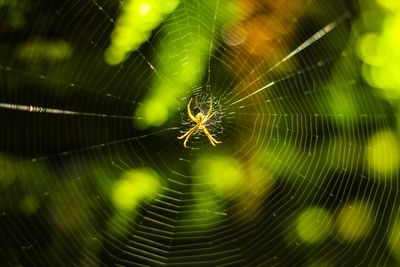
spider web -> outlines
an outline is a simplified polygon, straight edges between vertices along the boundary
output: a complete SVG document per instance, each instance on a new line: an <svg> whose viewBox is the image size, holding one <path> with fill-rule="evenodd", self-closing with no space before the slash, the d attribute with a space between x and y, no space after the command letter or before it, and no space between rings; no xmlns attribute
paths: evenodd
<svg viewBox="0 0 400 267"><path fill-rule="evenodd" d="M395 266L389 234L397 219L398 187L396 173L387 178L369 166L366 156L372 147L370 140L378 133L387 134L393 127L395 115L390 106L376 97L349 66L359 67L351 40L351 24L357 17L357 8L335 1L306 1L300 4L285 0L283 4L259 3L249 21L259 13L270 18L255 26L268 36L251 35L253 27L248 27L247 37L241 32L230 31L235 25L244 24L245 18L233 19L230 6L250 10L253 2L181 0L178 7L162 19L149 38L121 64L110 66L105 63L104 56L121 9L129 1L27 1L29 9L24 15L31 20L22 30L13 30L3 34L0 70L0 116L2 120L0 162L2 167L0 209L1 262L7 266L50 266L56 264L86 266L244 266ZM175 97L168 120L158 126L138 127L146 118L136 112L147 105L147 97L161 84L166 95L173 88L183 88ZM158 177L159 189L154 193L147 193L146 182L127 184L124 189L138 188L141 199L128 209L115 198L117 185L134 171ZM24 62L21 50L25 43L40 43L62 39L71 46L71 54L61 62L37 60L33 51ZM201 131L194 133L185 149L177 137L195 125L187 116L186 106L192 97L192 113L207 113L211 100L215 114L206 126L210 133L223 144L213 147ZM359 217L366 224L356 225L347 215Z"/></svg>

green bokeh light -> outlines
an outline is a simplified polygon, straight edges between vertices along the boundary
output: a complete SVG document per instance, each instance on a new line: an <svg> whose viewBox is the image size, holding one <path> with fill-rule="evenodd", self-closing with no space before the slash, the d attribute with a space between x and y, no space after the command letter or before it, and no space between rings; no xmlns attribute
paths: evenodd
<svg viewBox="0 0 400 267"><path fill-rule="evenodd" d="M117 19L115 28L111 35L111 44L105 52L104 57L106 62L111 65L116 65L121 63L126 60L131 52L139 48L144 42L148 40L151 35L151 31L157 27L162 22L163 18L174 10L178 5L180 1L178 0L131 0L125 2L121 9L122 11Z"/></svg>
<svg viewBox="0 0 400 267"><path fill-rule="evenodd" d="M22 210L26 215L30 215L36 212L38 209L40 205L40 204L37 198L33 195L27 195L21 200L20 205Z"/></svg>
<svg viewBox="0 0 400 267"><path fill-rule="evenodd" d="M369 169L373 172L374 178L379 179L392 179L398 170L400 157L400 149L399 142L397 136L391 131L385 130L375 134L375 135L371 137L366 148L366 157L368 164Z"/></svg>
<svg viewBox="0 0 400 267"><path fill-rule="evenodd" d="M149 126L157 127L162 125L167 121L169 112L168 111L168 106L161 100L156 99L154 100L150 100L144 105L140 105L136 111L135 118L138 118L137 123L138 128L146 128Z"/></svg>
<svg viewBox="0 0 400 267"><path fill-rule="evenodd" d="M356 241L363 238L367 236L371 230L373 225L374 213L372 208L367 202L357 201L345 206L340 211L336 221L337 231L337 235L341 240L350 241Z"/></svg>
<svg viewBox="0 0 400 267"><path fill-rule="evenodd" d="M332 231L332 225L333 227L332 219L332 215L326 210L322 208L318 207L310 207L301 212L297 219L296 227L298 236L304 242L312 244L321 242L329 236Z"/></svg>
<svg viewBox="0 0 400 267"><path fill-rule="evenodd" d="M161 186L158 175L153 171L149 169L134 169L136 170L131 170L124 174L120 180L116 181L113 187L112 194L112 201L114 205L117 210L126 211L131 211L135 209L140 201L146 199L150 199L155 196L156 196L159 191Z"/></svg>
<svg viewBox="0 0 400 267"><path fill-rule="evenodd" d="M69 43L63 40L51 41L42 40L32 40L25 43L19 48L18 53L18 57L23 60L34 63L39 62L43 62L41 61L52 63L61 61L69 58L72 54L72 48Z"/></svg>
<svg viewBox="0 0 400 267"><path fill-rule="evenodd" d="M226 196L235 195L239 190L243 182L244 176L242 168L240 163L235 159L227 155L205 155L200 158L195 162L194 167L194 172L204 180L216 193L221 194Z"/></svg>
<svg viewBox="0 0 400 267"><path fill-rule="evenodd" d="M398 99L400 96L400 69L397 64L400 60L400 53L398 47L400 47L400 10L398 1L390 0L377 0L377 9L381 8L380 13L375 10L371 10L366 7L363 11L364 18L370 14L374 14L376 18L373 22L364 19L364 25L366 33L360 36L358 42L358 53L360 57L364 62L362 72L365 80L372 86L380 90L383 96L389 99ZM380 24L381 30L377 29ZM376 16L381 13L381 16Z"/></svg>
<svg viewBox="0 0 400 267"><path fill-rule="evenodd" d="M391 228L391 230L388 235L388 242L393 254L399 263L400 261L400 221L398 217L397 219L393 224Z"/></svg>

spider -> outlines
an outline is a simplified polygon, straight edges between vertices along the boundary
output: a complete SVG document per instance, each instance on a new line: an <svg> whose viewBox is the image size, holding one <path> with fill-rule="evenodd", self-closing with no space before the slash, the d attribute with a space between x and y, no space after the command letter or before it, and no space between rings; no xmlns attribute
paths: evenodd
<svg viewBox="0 0 400 267"><path fill-rule="evenodd" d="M217 146L215 145L223 142L219 141L218 141L212 137L208 130L206 129L205 125L208 121L215 113L215 112L211 114L212 108L212 100L210 100L210 106L208 112L206 116L204 116L204 114L200 112L195 115L197 116L193 116L193 115L190 108L191 103L193 99L191 99L188 104L187 107L187 111L190 118L192 120L197 124L190 129L184 134L176 138L181 139L185 138L183 144L186 149L186 144L190 136L197 130L202 130L209 140L213 146Z"/></svg>

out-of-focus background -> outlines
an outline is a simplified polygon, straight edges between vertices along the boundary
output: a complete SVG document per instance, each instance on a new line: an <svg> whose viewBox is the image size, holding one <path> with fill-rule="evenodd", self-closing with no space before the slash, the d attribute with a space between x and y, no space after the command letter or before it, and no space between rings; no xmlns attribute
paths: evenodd
<svg viewBox="0 0 400 267"><path fill-rule="evenodd" d="M400 84L400 4L398 0L329 1L265 0L0 0L0 266L377 266L400 266L399 122ZM196 124L188 117L187 106L190 100L193 114L208 112L211 105L213 114L205 127L215 139L223 142L213 147L203 132L197 130L190 138L186 149L178 138Z"/></svg>

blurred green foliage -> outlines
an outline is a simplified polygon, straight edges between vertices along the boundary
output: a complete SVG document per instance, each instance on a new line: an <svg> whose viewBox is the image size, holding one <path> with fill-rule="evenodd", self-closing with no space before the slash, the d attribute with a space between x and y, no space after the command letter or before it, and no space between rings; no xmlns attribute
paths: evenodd
<svg viewBox="0 0 400 267"><path fill-rule="evenodd" d="M364 63L362 69L363 76L370 85L380 90L380 93L385 97L399 99L400 78L400 68L398 68L398 63L400 59L400 53L398 49L400 45L400 38L398 33L400 32L400 5L398 1L388 0L381 0L373 1L365 1L361 14L361 19L358 24L360 33L358 37L358 54Z"/></svg>
<svg viewBox="0 0 400 267"><path fill-rule="evenodd" d="M162 1L158 0L130 0L123 3L120 13L117 19L115 27L111 35L111 43L105 53L105 59L108 64L113 65L119 64L126 60L131 52L137 49L146 41L150 38L151 31L155 29L169 13L173 12L179 4L180 0L166 0Z"/></svg>
<svg viewBox="0 0 400 267"><path fill-rule="evenodd" d="M0 15L5 18L0 25L0 33L5 30L3 27L9 27L13 29L19 29L25 26L26 21L25 14L29 11L30 7L30 1L24 0L0 0ZM4 23L4 25L1 24Z"/></svg>
<svg viewBox="0 0 400 267"><path fill-rule="evenodd" d="M189 0L183 2L168 19L162 30L169 35L161 33L160 40L157 40L156 49L154 55L153 68L157 70L151 82L151 86L144 100L143 105L139 106L135 113L135 117L139 117L143 119L136 122L139 128L155 127L160 126L167 122L168 119L174 116L177 104L176 99L186 96L186 92L198 86L207 72L207 67L217 45L215 44L220 35L221 27L228 22L235 20L235 11L231 1L224 0L220 1L208 0L203 2L199 5L197 1L193 0ZM212 19L210 19L210 14L214 14ZM210 90L210 88L205 88L205 90Z"/></svg>
<svg viewBox="0 0 400 267"><path fill-rule="evenodd" d="M72 52L72 47L71 49L70 44L65 41L61 40L51 41L47 41L38 39L36 40L28 41L21 45L18 52L18 58L24 61L28 64L36 65L39 64L53 64L67 59L71 56Z"/></svg>
<svg viewBox="0 0 400 267"><path fill-rule="evenodd" d="M353 251L341 251L359 241L360 247L379 251L382 240L386 241L382 258L392 254L400 262L399 223L394 207L380 207L374 202L395 192L394 206L398 205L399 140L388 112L398 111L399 76L397 65L399 57L399 6L395 0L384 0L360 2L360 17L353 20L351 30L340 28L335 36L339 42L328 41L320 43L316 54L302 54L300 60L292 64L303 71L308 68L308 58L321 57L313 74L319 77L295 76L298 80L290 84L278 84L267 97L275 101L270 103L256 97L248 113L221 107L219 112L234 117L240 131L230 125L219 131L227 144L219 153L202 150L171 150L163 136L151 137L149 127L161 127L174 118L179 106L185 106L193 90L202 84L207 95L225 89L212 87L207 79L214 68L212 61L226 51L217 49L223 29L236 21L240 15L236 1L178 1L133 0L119 2L115 23L100 33L110 39L109 45L100 45L84 32L102 28L96 24L83 29L73 26L58 25L57 34L44 27L30 35L23 33L12 41L5 41L1 66L1 84L5 96L13 101L72 109L93 109L93 113L112 114L117 111L135 116L135 124L122 127L120 123L101 123L93 119L60 119L41 114L42 118L37 120L5 114L11 128L15 119L22 124L22 130L16 130L1 140L5 151L0 153L0 202L3 243L13 240L3 253L16 254L9 261L16 265L22 262L67 262L83 266L96 266L112 252L123 258L127 242L134 247L134 237L154 243L163 242L156 234L170 235L164 248L172 249L176 242L210 245L226 222L236 226L228 237L235 237L235 246L247 238L256 243L260 238L273 236L279 249L287 246L308 266L335 266L348 256L350 260L374 264L380 260L370 255L352 255ZM24 16L34 1L0 1L0 11L6 14L0 25L20 29L27 25ZM99 152L92 145L126 140L139 135L146 138L138 142ZM292 67L269 74L256 61L258 79L291 75ZM58 7L71 23L78 17L68 1ZM129 102L126 108L122 103L126 87L131 100L144 96L140 104ZM134 234L137 228L151 228L154 232L143 238ZM216 252L221 247L238 257L242 256L222 242L213 246ZM316 21L322 20L328 9L308 15ZM34 256L30 256L24 238L37 246ZM324 248L318 254L296 249L299 245L314 249ZM259 245L263 257L276 248ZM51 156L37 161L23 161L43 154ZM376 227L378 216L382 216L383 234ZM80 156L58 153L72 150L83 152ZM365 181L382 185L383 189L369 188ZM26 225L38 227L37 233L23 230ZM66 98L54 99L53 91L58 91ZM337 250L339 261L327 257ZM241 253L254 256L257 252L244 249ZM323 57L343 51L333 60ZM76 94L72 98L69 91L53 81L61 83ZM36 135L25 136L26 130L38 131ZM170 252L175 260L181 258L178 252ZM80 80L86 86L75 86L75 79ZM253 126L259 130L258 136L253 136ZM110 96L116 96L118 104L113 103ZM174 168L187 175L182 178ZM263 230L261 234L255 231L251 227ZM74 40L82 32L82 40ZM78 11L87 11L84 4ZM6 54L12 50L14 58ZM310 36L308 31L300 36ZM258 121L259 116L268 121ZM154 215L160 222L153 222ZM83 147L90 151L78 151Z"/></svg>

